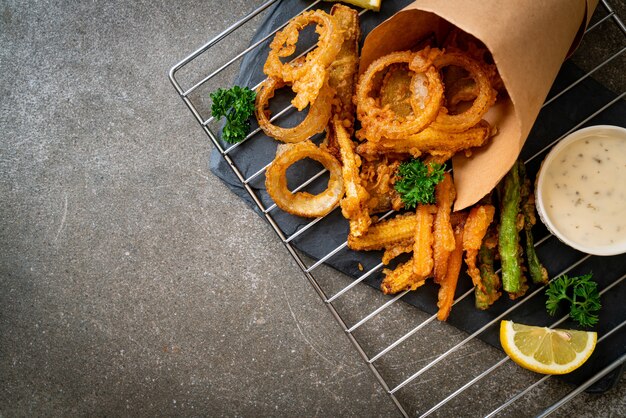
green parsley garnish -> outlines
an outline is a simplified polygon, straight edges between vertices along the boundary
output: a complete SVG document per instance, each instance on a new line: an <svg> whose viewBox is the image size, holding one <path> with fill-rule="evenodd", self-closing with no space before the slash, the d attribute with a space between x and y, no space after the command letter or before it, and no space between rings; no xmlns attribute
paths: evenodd
<svg viewBox="0 0 626 418"><path fill-rule="evenodd" d="M217 118L226 117L226 123L222 132L222 139L227 142L234 143L242 141L250 131L250 123L249 118L254 113L256 93L247 87L234 86L229 89L219 89L209 95L212 101L211 113L213 117Z"/></svg>
<svg viewBox="0 0 626 418"><path fill-rule="evenodd" d="M399 192L406 209L414 208L419 204L430 204L435 203L435 186L443 180L445 171L445 164L430 163L428 168L421 160L415 159L400 164L397 173L397 179L395 183L395 190Z"/></svg>
<svg viewBox="0 0 626 418"><path fill-rule="evenodd" d="M565 300L569 301L570 305L570 309L569 316L581 326L586 327L590 327L596 324L599 319L597 312L601 309L600 296L596 282L592 280L592 273L577 277L570 277L564 275L551 282L546 292L546 308L548 313L553 316L556 314L560 301Z"/></svg>

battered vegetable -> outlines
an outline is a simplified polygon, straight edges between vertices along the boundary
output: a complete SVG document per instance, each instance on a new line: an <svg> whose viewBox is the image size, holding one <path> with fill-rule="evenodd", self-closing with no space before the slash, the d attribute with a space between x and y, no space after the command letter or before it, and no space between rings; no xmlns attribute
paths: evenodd
<svg viewBox="0 0 626 418"><path fill-rule="evenodd" d="M517 219L519 211L521 198L520 193L520 186L519 167L517 161L505 177L501 202L501 219L499 233L499 251L501 260L503 289L508 292L514 294L518 294L522 289L522 277L521 266L519 260L519 237L517 227Z"/></svg>
<svg viewBox="0 0 626 418"><path fill-rule="evenodd" d="M521 208L524 218L525 245L526 257L528 267L528 271L534 283L548 284L548 272L541 263L536 253L534 246L534 241L532 233L532 228L536 222L535 209L535 199L530 180L526 175L525 165L520 160L519 165L519 171L521 183L521 200L522 198Z"/></svg>
<svg viewBox="0 0 626 418"><path fill-rule="evenodd" d="M500 278L494 268L497 235L495 229L490 227L479 251L478 256L480 275L483 288L475 287L475 306L479 309L485 310L501 296L500 290L501 286Z"/></svg>

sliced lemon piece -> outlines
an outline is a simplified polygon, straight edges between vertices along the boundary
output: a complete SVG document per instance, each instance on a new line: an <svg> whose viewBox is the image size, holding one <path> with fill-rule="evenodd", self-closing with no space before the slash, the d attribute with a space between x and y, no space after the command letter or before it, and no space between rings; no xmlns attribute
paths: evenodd
<svg viewBox="0 0 626 418"><path fill-rule="evenodd" d="M367 9L370 9L375 11L379 11L380 9L381 0L341 0L342 2L350 4ZM325 0L328 1L340 1L338 0Z"/></svg>
<svg viewBox="0 0 626 418"><path fill-rule="evenodd" d="M531 326L515 323L511 321L501 321L500 334L500 342L507 355L518 365L535 372L545 374L563 374L568 373L578 368L587 360L594 350L597 340L597 333L575 330L553 329L543 327Z"/></svg>

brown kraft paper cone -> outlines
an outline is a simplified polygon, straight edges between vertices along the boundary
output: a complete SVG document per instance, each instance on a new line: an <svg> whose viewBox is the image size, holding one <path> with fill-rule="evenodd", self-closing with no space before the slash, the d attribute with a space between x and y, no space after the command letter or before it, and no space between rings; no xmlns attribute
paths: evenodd
<svg viewBox="0 0 626 418"><path fill-rule="evenodd" d="M413 3L374 29L365 40L361 55L360 68L361 74L373 60L391 52L410 49L420 40L433 34L440 43L454 26L471 34L483 42L490 51L509 95L507 99L498 101L484 118L497 128L498 133L486 146L474 151L469 158L460 153L453 158L454 178L457 194L454 210L459 210L474 204L494 188L507 172L516 160L556 76L563 62L577 46L599 0L554 0L542 1L520 0L505 1L501 0L465 1L459 0L420 0Z"/></svg>

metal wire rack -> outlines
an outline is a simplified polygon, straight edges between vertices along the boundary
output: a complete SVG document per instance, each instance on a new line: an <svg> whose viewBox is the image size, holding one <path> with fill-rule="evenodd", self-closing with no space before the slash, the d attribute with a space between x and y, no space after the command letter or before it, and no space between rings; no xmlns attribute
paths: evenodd
<svg viewBox="0 0 626 418"><path fill-rule="evenodd" d="M470 333L460 335L446 351L432 354L437 347L422 350L432 357L417 371L400 371L385 364L385 360L410 339L419 339L422 346L427 346L427 332L433 332L436 316L421 316L419 323L402 332L390 343L372 343L359 334L360 329L375 318L380 319L381 314L396 306L409 291L390 297L377 297L384 302L353 322L350 308L355 305L345 301L352 289L381 270L382 264L375 265L337 291L337 280L333 286L323 285L316 275L322 265L346 249L347 243L340 244L333 250L313 261L302 255L293 242L305 234L312 233L313 227L324 219L317 218L290 234L282 230L274 217L278 211L274 203L265 204L251 184L263 175L270 161L264 162L261 168L246 176L238 167L236 149L245 147L249 139L260 133L258 128L252 131L243 142L225 147L218 139L216 122L210 115L210 106L204 93L209 82L228 84L220 76L230 67L239 63L242 58L272 38L279 28L241 51L229 51L222 42L234 36L247 23L254 22L278 0L269 0L228 28L170 69L169 76L172 84L199 124L281 240L308 280L330 311L370 370L402 414L426 416L436 413L445 413L445 408L462 394L482 390L480 385L486 385L489 377L506 368L509 358L501 355L487 369L473 368L458 377L458 388L449 394L435 394L439 399L435 404L417 405L405 396L399 396L404 389L427 377L432 380L430 370L447 361L454 361L454 355L476 344L477 337L516 311L524 309L524 305L543 290L538 288ZM619 36L622 46L600 58L600 62L554 94L545 102L544 107L553 103L588 78L623 60L626 50L626 27L607 0L602 0L597 10L594 22L587 30L587 34L609 31L608 26ZM626 361L626 353L622 352L617 358L574 389L569 386L560 390L558 399L532 414L547 416L609 374L623 366ZM550 376L540 377L526 375L518 386L512 385L496 406L486 405L484 416L493 416L505 412L537 389L543 387ZM576 120L567 132L561 132L527 159L527 164L541 156L562 138L605 112L626 95L624 91L616 97L601 105L590 114ZM569 272L597 257L579 255L568 260L556 277ZM621 258L621 272L614 272L616 278L600 291L603 296L619 286L624 286L626 260ZM622 318L611 330L599 336L598 344L625 330L626 318ZM224 50L228 56L216 69L206 70L206 61L218 56L224 57ZM322 170L295 188L300 191L325 174ZM472 295L474 289L469 289L456 298L455 305ZM552 237L548 233L534 244L539 248ZM291 109L287 107L273 115L272 120L278 119ZM302 11L321 6L319 0L308 5ZM565 322L568 317L563 317L550 325L554 327ZM190 77L180 75L183 70L194 75ZM335 288L329 297L329 287ZM384 320L393 321L393 316Z"/></svg>

